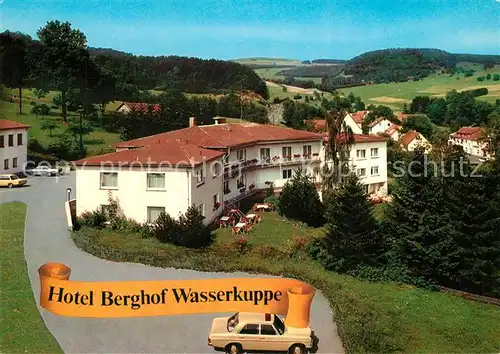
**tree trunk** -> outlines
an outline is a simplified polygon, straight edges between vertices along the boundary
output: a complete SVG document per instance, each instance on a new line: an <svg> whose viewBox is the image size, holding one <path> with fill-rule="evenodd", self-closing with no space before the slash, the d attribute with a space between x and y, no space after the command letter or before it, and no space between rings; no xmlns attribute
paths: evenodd
<svg viewBox="0 0 500 354"><path fill-rule="evenodd" d="M19 115L22 115L22 88L23 87L19 86Z"/></svg>
<svg viewBox="0 0 500 354"><path fill-rule="evenodd" d="M66 95L66 91L64 90L62 91L61 92L61 107L62 111L63 121L65 124L67 121L67 112Z"/></svg>

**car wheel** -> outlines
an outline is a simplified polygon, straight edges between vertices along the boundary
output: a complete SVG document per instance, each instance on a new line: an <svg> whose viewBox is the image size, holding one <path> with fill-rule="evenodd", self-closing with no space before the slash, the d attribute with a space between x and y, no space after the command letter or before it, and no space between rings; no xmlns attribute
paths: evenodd
<svg viewBox="0 0 500 354"><path fill-rule="evenodd" d="M8 186L8 188L13 188L13 184L11 183L9 183Z"/></svg>
<svg viewBox="0 0 500 354"><path fill-rule="evenodd" d="M240 354L244 351L242 351L242 347L240 344L236 343L230 343L232 344L228 344L225 349L226 353L231 354Z"/></svg>
<svg viewBox="0 0 500 354"><path fill-rule="evenodd" d="M304 345L300 344L295 344L290 347L289 352L291 354L306 354L307 352L307 351Z"/></svg>

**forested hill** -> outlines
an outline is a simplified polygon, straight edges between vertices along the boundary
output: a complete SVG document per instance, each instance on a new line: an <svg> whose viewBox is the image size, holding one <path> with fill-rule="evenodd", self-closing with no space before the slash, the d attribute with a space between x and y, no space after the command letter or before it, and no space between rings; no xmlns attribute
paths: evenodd
<svg viewBox="0 0 500 354"><path fill-rule="evenodd" d="M373 51L364 53L348 61L344 71L345 75L352 75L358 80L366 82L391 82L406 81L411 78L421 78L439 70L449 71L455 68L456 64L461 61L469 61L481 64L488 65L500 64L500 56L490 55L460 54L449 53L445 51L437 49L405 48L398 48Z"/></svg>
<svg viewBox="0 0 500 354"><path fill-rule="evenodd" d="M265 83L251 68L237 63L212 59L208 60L190 57L168 56L138 56L106 48L89 48L89 52L100 67L108 70L116 76L118 81L144 89L175 89L190 93L205 93L226 92L232 89L238 90L243 89L252 91L267 98L267 91Z"/></svg>

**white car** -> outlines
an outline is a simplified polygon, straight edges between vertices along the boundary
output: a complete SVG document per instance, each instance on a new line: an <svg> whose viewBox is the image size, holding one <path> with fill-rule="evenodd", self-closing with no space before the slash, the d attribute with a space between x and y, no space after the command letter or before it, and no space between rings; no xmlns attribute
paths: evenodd
<svg viewBox="0 0 500 354"><path fill-rule="evenodd" d="M59 175L64 173L63 172L62 168L54 168L44 165L40 166L35 167L37 168L31 169L26 171L26 173L35 176L55 176L59 174Z"/></svg>

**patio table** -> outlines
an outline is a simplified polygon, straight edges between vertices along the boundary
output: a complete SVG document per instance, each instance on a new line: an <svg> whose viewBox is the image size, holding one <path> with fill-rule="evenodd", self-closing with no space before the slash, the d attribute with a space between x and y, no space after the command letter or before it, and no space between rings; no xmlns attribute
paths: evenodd
<svg viewBox="0 0 500 354"><path fill-rule="evenodd" d="M245 226L247 224L243 222L239 222L241 223L237 223L235 226L235 228L239 229Z"/></svg>

